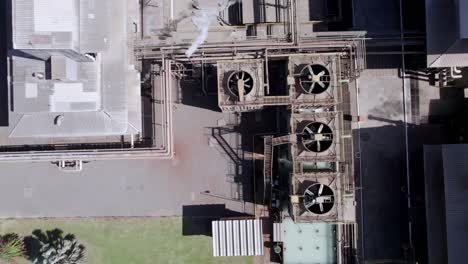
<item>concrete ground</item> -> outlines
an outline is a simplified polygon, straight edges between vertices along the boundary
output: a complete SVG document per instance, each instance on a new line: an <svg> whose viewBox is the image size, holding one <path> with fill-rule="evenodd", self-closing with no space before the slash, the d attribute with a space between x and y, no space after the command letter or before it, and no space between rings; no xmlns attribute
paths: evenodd
<svg viewBox="0 0 468 264"><path fill-rule="evenodd" d="M449 143L450 137L445 124L437 121L447 119L455 113L460 99L460 90L453 88L441 89L432 85L425 79L417 79L413 76L405 81L400 77L397 69L371 69L363 72L359 81L359 111L364 120L355 126L354 134L356 157L355 164L356 168L359 228L361 255L366 261L380 261L385 260L391 263L412 259L413 253L420 260L425 245L424 194L421 190L423 183L423 145L428 144L438 144ZM408 187L410 191L411 209L408 210ZM404 122L405 111L407 120L406 127ZM409 232L409 221L413 223ZM406 103L406 112L402 105ZM407 176L411 185L408 186ZM411 244L415 253L410 248Z"/></svg>
<svg viewBox="0 0 468 264"><path fill-rule="evenodd" d="M436 143L441 137L441 130L439 125L427 124L428 116L434 115L429 106L431 100L437 100L440 96L438 88L430 87L426 81L419 82L409 78L404 82L399 71L402 65L402 56L397 52L401 49L399 36L401 32L400 17L404 15L403 26L407 33L424 33L424 27L420 27L420 19L410 17L419 9L424 10L421 5L417 8L408 6L403 1L403 15L400 10L400 2L391 0L374 1L368 0L353 0L354 28L367 31L369 39L367 49L368 53L367 62L368 69L362 73L359 82L359 113L365 120L354 127L355 160L357 187L359 238L359 255L362 260L371 263L407 263L411 258L412 252L410 245L415 247L415 241L424 239L409 231L408 219L413 220L413 211L408 209L408 192L407 175L412 183L416 175L420 175L421 156L419 154L423 144ZM410 185L412 208L417 197L412 193L415 187ZM387 51L394 52L383 55ZM406 88L404 92L403 82Z"/></svg>
<svg viewBox="0 0 468 264"><path fill-rule="evenodd" d="M357 195L359 203L358 209L361 255L365 260L396 259L402 258L402 245L407 241L407 228L406 224L407 215L405 191L406 172L405 153L405 138L403 126L403 105L402 80L398 78L396 69L382 69L364 71L359 81L359 97L360 115L369 119L360 123L360 129L354 132L356 146L355 150L360 153L360 159L356 159L356 167L358 172L356 176L359 188Z"/></svg>
<svg viewBox="0 0 468 264"><path fill-rule="evenodd" d="M182 214L182 206L198 204L226 204L229 209L239 212L245 212L243 203L229 200L237 197L237 185L231 182L228 175L229 159L214 142L210 145L210 137L205 128L217 125L217 120L223 117L221 113L176 104L174 112L175 134L175 159L162 161L152 160L103 161L84 164L84 171L77 173L62 173L53 165L46 163L8 163L0 164L1 173L0 178L0 200L5 201L0 208L0 218L17 217L130 216L169 216ZM205 191L210 191L210 195L200 194Z"/></svg>

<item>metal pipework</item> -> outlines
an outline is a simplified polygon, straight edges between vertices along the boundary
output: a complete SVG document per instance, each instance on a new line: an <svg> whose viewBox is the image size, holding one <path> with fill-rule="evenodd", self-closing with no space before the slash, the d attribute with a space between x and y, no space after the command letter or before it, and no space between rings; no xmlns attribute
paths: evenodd
<svg viewBox="0 0 468 264"><path fill-rule="evenodd" d="M461 71L461 70L457 68L459 67L454 66L450 68L450 77L454 79L459 79L463 77L463 74L462 76Z"/></svg>
<svg viewBox="0 0 468 264"><path fill-rule="evenodd" d="M173 47L163 47L158 50L151 53L140 55L140 59L161 59L162 55L167 53L167 55L176 60L185 61L192 61L207 60L209 54L218 55L214 57L209 58L228 59L239 59L243 58L235 54L239 53L253 55L247 58L259 58L259 55L263 54L265 50L271 51L292 50L303 50L312 49L315 53L319 49L323 49L331 53L330 49L336 49L336 52L341 52L346 48L353 50L356 46L355 41L359 41L360 39L346 41L342 40L328 41L321 40L311 43L306 43L298 45L288 46L264 47L253 46L247 47L238 47L234 53L230 47L222 48L217 47L213 48L203 48L202 51L203 55L189 58L186 57L183 50L179 51L174 50Z"/></svg>

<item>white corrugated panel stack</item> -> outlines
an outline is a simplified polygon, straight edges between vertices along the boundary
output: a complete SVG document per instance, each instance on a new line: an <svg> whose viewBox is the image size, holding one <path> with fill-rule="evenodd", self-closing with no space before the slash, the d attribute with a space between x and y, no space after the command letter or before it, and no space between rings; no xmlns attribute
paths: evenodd
<svg viewBox="0 0 468 264"><path fill-rule="evenodd" d="M248 256L263 255L263 244L262 221L259 219L245 219L241 220L227 220L213 221L212 224L213 248L213 256Z"/></svg>

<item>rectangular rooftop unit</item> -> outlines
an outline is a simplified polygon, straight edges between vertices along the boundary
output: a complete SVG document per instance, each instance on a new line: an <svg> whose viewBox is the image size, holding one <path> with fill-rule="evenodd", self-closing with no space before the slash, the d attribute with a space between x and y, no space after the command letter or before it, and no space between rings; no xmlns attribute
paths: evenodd
<svg viewBox="0 0 468 264"><path fill-rule="evenodd" d="M309 263L337 263L337 226L332 224L324 223L296 223L289 218L285 218L281 224L283 235L282 239L284 251L283 256L283 264Z"/></svg>

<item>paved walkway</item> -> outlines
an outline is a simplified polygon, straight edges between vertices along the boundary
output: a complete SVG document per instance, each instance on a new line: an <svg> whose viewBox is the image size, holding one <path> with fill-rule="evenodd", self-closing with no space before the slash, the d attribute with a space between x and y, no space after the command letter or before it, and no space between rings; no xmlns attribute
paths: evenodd
<svg viewBox="0 0 468 264"><path fill-rule="evenodd" d="M92 162L84 165L84 170L79 173L62 173L53 165L46 163L30 163L0 164L0 202L0 217L38 217L113 216L161 216L182 215L182 205L201 204L227 204L228 209L243 212L243 205L223 198L235 197L236 186L227 181L228 158L215 147L208 145L209 139L205 127L216 126L217 120L223 117L221 113L186 106L178 105L174 113L175 123L175 146L176 158L171 161L143 160ZM213 196L203 195L199 193L208 190Z"/></svg>

